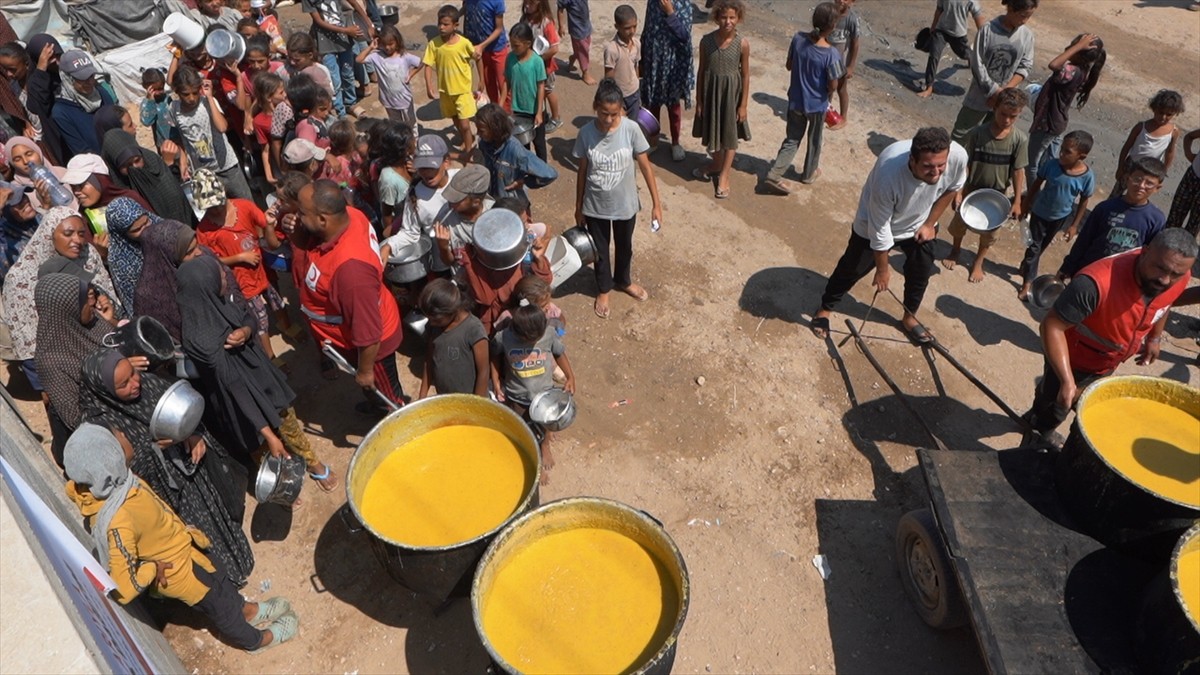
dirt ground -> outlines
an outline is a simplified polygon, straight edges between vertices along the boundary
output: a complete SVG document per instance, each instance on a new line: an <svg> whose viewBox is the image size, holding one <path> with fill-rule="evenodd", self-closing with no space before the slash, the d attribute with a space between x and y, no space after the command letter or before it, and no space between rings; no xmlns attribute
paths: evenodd
<svg viewBox="0 0 1200 675"><path fill-rule="evenodd" d="M787 85L784 57L792 33L809 27L810 1L755 0L742 30L752 43L752 140L739 150L730 200L714 201L709 186L689 176L705 157L685 115L686 162L672 163L665 142L653 156L666 211L661 233L637 230L635 276L651 293L645 305L616 295L611 320L601 321L590 310L595 287L586 271L561 286L556 300L571 321L566 341L579 381L577 421L556 446L557 463L541 500L580 495L613 497L661 518L685 556L692 584L691 606L674 665L678 672L975 672L983 669L970 629L941 633L925 627L907 602L894 567L893 534L900 515L923 505L924 483L916 471L914 449L929 441L854 346L841 348L849 375L845 381L822 343L808 333L808 319L845 240L863 181L880 149L928 124L951 125L970 77L965 68L948 59L934 98L922 101L905 88L925 61L910 43L932 13L932 1L859 0L864 32L848 128L825 136L822 181L788 198L755 195L755 187L782 139ZM303 620L298 640L260 656L248 656L217 641L195 616L179 611L165 630L186 664L203 672L478 672L487 664L464 600L435 617L433 604L392 583L372 555L364 535L350 534L337 513L345 498L308 488L307 506L292 517L252 504L247 524L258 562L246 591L251 598L287 595ZM1183 90L1189 110L1177 121L1187 130L1198 126L1197 74L1200 70L1199 15L1186 11L1187 0L1045 0L1030 24L1038 40L1033 81L1045 80L1049 60L1079 32L1098 32L1109 49L1109 64L1088 108L1072 113L1072 124L1097 136L1091 162L1106 193L1117 152L1129 127L1148 116L1144 101L1161 87ZM982 284L968 284L966 268L936 270L920 317L959 360L1019 411L1027 408L1041 363L1037 311L1016 300L1020 239L1012 229L998 243ZM930 362L898 332L899 303L881 295L865 326L872 350L950 448L1008 448L1020 440L1013 422L941 359ZM288 354L300 414L322 453L341 474L371 421L350 409L359 396L348 377L329 385L316 372L311 344ZM571 75L559 75L564 128L549 138L562 180L535 194L535 215L559 230L570 226L575 185L570 153L576 130L588 121L592 91ZM1160 362L1144 369L1128 363L1119 372L1144 372L1197 383L1195 308L1172 319ZM401 25L408 43L423 49L439 2L404 5ZM845 335L843 319L864 320L872 294L865 279L834 315L835 340ZM593 74L600 75L599 51L610 32L614 0L593 0ZM402 347L405 390L416 391L419 346ZM1165 210L1186 164L1181 153L1155 203ZM421 93L419 116L433 130L446 127ZM824 581L811 561L825 554L833 573ZM1067 248L1057 243L1042 265L1052 270ZM44 415L30 402L25 414L44 429ZM308 21L289 8L284 17L305 28ZM1000 11L999 0L983 0L988 17ZM517 20L519 2L509 1L508 23ZM711 30L698 16L694 40ZM938 255L950 249L944 232Z"/></svg>

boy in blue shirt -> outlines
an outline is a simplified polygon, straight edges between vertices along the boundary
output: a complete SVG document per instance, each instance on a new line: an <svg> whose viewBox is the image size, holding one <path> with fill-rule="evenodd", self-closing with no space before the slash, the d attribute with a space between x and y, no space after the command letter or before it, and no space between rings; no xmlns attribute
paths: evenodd
<svg viewBox="0 0 1200 675"><path fill-rule="evenodd" d="M800 179L805 185L815 182L820 175L819 162L824 124L824 117L832 93L836 91L845 73L842 56L827 40L839 21L838 7L829 1L816 6L812 16L814 30L807 34L797 33L793 38L785 65L791 74L788 93L789 105L785 138L763 184L764 192L787 196L792 190L783 182L783 174L792 164L797 150L807 131L808 139L804 169Z"/></svg>

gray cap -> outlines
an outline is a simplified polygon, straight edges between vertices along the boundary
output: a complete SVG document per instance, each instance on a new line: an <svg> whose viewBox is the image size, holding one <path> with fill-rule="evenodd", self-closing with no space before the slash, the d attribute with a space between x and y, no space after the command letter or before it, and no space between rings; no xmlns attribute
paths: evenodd
<svg viewBox="0 0 1200 675"><path fill-rule="evenodd" d="M25 199L27 194L34 191L32 187L4 181L0 180L0 189L7 189L12 191L4 205L10 207L15 206Z"/></svg>
<svg viewBox="0 0 1200 675"><path fill-rule="evenodd" d="M488 193L491 182L490 172L484 166L477 164L468 164L455 174L444 189L442 195L448 203L457 203L470 196L482 196Z"/></svg>
<svg viewBox="0 0 1200 675"><path fill-rule="evenodd" d="M448 148L445 142L441 137L431 134L427 134L419 137L413 165L414 169L435 169L441 166L448 152Z"/></svg>
<svg viewBox="0 0 1200 675"><path fill-rule="evenodd" d="M69 50L60 57L59 64L60 71L70 76L76 80L84 80L96 76L98 72L94 61L89 53L79 50Z"/></svg>

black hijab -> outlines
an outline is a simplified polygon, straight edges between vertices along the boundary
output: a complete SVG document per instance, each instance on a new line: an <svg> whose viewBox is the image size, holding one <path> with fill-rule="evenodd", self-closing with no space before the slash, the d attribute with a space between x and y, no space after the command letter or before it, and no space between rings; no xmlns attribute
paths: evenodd
<svg viewBox="0 0 1200 675"><path fill-rule="evenodd" d="M195 216L183 193L180 181L158 154L140 146L132 135L117 126L98 136L102 142L102 157L109 167L111 179L119 186L132 188L146 200L152 212L165 219L188 223L194 222ZM129 169L127 177L121 173L120 167L136 156L142 157L144 167Z"/></svg>
<svg viewBox="0 0 1200 675"><path fill-rule="evenodd" d="M122 129L124 116L129 112L122 106L118 104L108 104L100 107L93 116L94 128L96 136L98 140L103 140L108 131Z"/></svg>
<svg viewBox="0 0 1200 675"><path fill-rule="evenodd" d="M37 369L51 404L61 420L72 429L78 428L81 418L79 400L83 358L102 346L104 336L113 331L114 327L97 314L88 325L82 324L80 318L87 296L88 284L76 276L52 272L40 278L35 289L35 303L38 313L37 330L39 341L35 354Z"/></svg>
<svg viewBox="0 0 1200 675"><path fill-rule="evenodd" d="M223 278L222 264L214 257L202 256L183 263L177 271L178 305L182 318L182 345L185 352L197 365L213 422L211 426L229 440L231 447L239 447L248 453L255 451L263 441L258 431L265 426L277 430L282 423L280 413L288 408L295 397L284 376L270 360L254 335L238 348L225 349L225 340L232 331L244 327L254 328L255 322L237 285Z"/></svg>
<svg viewBox="0 0 1200 675"><path fill-rule="evenodd" d="M143 266L135 291L135 305L140 313L151 316L161 322L177 343L181 340L181 320L176 297L176 271L190 242L195 236L193 229L177 221L164 220L145 230L140 240L143 256Z"/></svg>

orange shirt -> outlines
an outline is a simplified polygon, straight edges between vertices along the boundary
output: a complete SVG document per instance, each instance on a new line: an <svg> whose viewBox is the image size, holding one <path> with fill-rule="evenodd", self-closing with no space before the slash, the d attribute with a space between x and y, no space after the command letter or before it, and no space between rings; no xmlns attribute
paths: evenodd
<svg viewBox="0 0 1200 675"><path fill-rule="evenodd" d="M233 198L228 203L235 215L234 222L229 225L213 221L206 215L200 222L196 232L198 242L214 251L218 257L223 258L253 250L259 252L260 260L255 267L240 263L230 265L244 296L248 299L259 295L266 291L269 283L261 258L258 232L267 227L264 213L250 200Z"/></svg>

